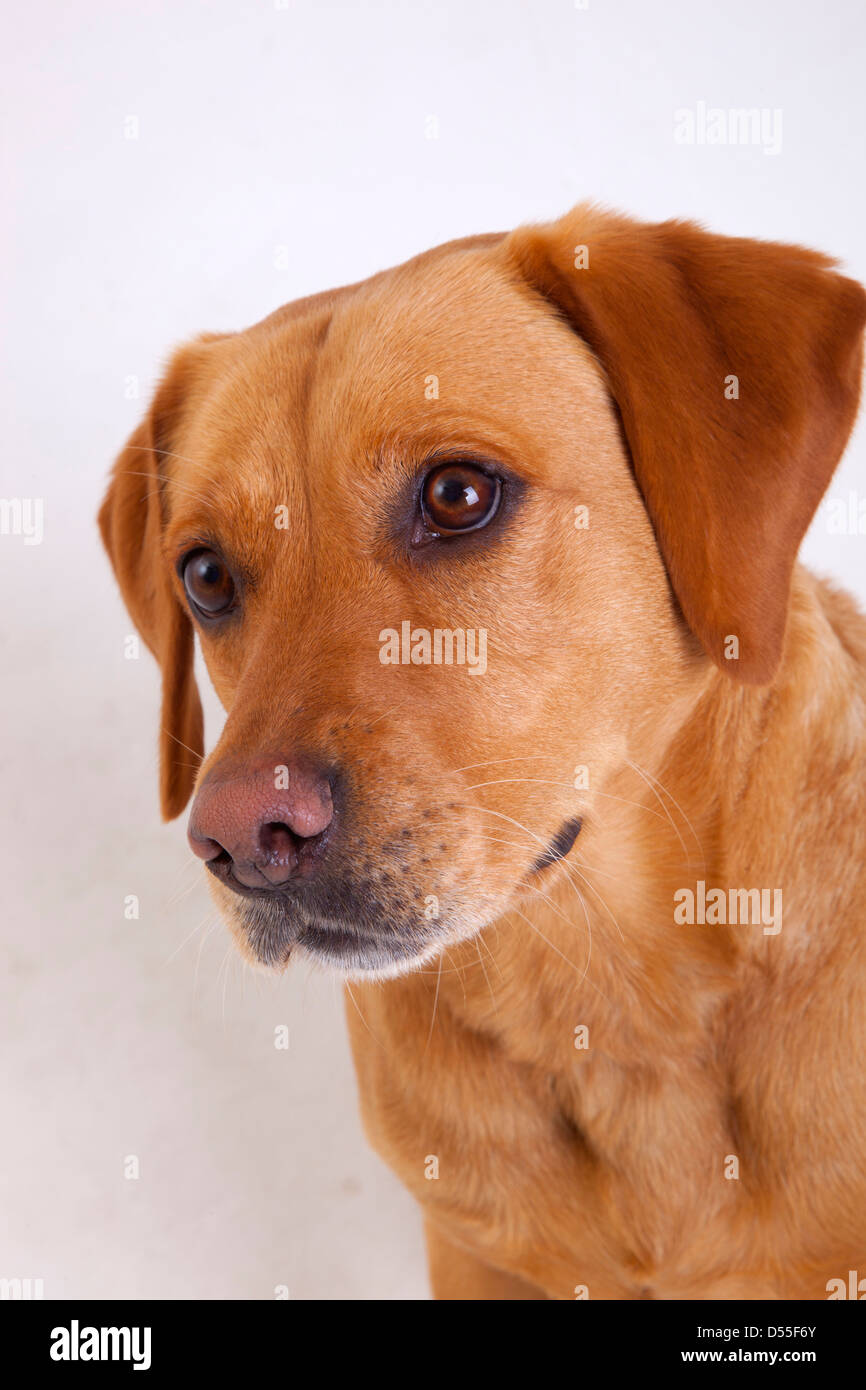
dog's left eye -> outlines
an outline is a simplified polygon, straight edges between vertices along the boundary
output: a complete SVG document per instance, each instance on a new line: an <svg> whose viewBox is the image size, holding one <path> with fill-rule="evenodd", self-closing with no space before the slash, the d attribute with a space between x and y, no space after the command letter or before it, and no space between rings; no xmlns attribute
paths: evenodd
<svg viewBox="0 0 866 1390"><path fill-rule="evenodd" d="M231 607L235 597L235 584L230 571L224 560L213 551L204 549L193 552L183 561L181 573L186 593L193 607L208 617L221 615Z"/></svg>
<svg viewBox="0 0 866 1390"><path fill-rule="evenodd" d="M423 518L429 529L438 534L453 535L478 529L488 524L498 510L501 494L500 480L473 464L458 462L442 465L432 470L424 480L421 491L421 507Z"/></svg>

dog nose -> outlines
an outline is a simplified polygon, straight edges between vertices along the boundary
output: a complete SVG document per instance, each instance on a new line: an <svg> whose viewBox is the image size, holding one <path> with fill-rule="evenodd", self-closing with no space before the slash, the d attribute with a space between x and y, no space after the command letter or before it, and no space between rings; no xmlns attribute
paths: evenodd
<svg viewBox="0 0 866 1390"><path fill-rule="evenodd" d="M282 760L274 758L246 764L241 772L209 774L198 791L190 815L188 838L192 850L226 884L264 893L280 889L293 878L309 876L321 851L334 815L331 780L307 759Z"/></svg>

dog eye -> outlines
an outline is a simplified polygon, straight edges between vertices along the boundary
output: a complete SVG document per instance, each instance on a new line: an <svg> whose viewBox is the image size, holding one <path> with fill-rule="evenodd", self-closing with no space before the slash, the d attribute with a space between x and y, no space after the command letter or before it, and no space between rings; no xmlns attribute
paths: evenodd
<svg viewBox="0 0 866 1390"><path fill-rule="evenodd" d="M194 607L210 617L224 613L231 605L235 596L235 584L230 571L224 560L212 550L199 550L187 556L182 565L182 577L187 596Z"/></svg>
<svg viewBox="0 0 866 1390"><path fill-rule="evenodd" d="M424 519L429 528L440 534L456 534L481 528L492 519L499 507L501 488L500 480L470 463L449 463L432 470L424 480L421 491L421 508Z"/></svg>

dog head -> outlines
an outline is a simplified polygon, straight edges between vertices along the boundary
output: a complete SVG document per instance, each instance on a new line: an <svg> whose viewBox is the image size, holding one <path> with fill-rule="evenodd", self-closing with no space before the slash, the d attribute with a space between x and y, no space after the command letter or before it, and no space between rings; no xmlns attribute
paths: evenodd
<svg viewBox="0 0 866 1390"><path fill-rule="evenodd" d="M690 224L643 225L584 206L554 224L449 244L361 284L293 303L245 332L199 339L174 356L147 416L118 460L99 521L126 603L162 668L161 798L165 817L177 816L195 788L189 840L211 871L213 891L242 949L256 961L281 968L294 950L350 973L400 973L482 928L567 854L603 788L647 728L662 742L717 669L737 683L770 683L782 657L790 581L798 547L845 444L857 407L865 294L817 254L796 248L713 236ZM228 720L216 748L203 763L201 712L192 674L194 631Z"/></svg>

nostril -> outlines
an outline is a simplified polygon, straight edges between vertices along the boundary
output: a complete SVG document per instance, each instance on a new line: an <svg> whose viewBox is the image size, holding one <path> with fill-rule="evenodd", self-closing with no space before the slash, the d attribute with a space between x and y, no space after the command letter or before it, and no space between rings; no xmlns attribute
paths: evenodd
<svg viewBox="0 0 866 1390"><path fill-rule="evenodd" d="M233 872L235 877L249 887L263 879L274 888L283 887L294 874L298 867L300 846L303 842L283 822L266 822L260 826L254 838L255 850L251 867L235 865Z"/></svg>
<svg viewBox="0 0 866 1390"><path fill-rule="evenodd" d="M284 862L295 859L300 840L287 825L281 822L268 822L261 827L259 833L259 845L264 856L271 862Z"/></svg>
<svg viewBox="0 0 866 1390"><path fill-rule="evenodd" d="M206 867L217 879L226 884L230 884L234 877L233 870L235 866L235 861L229 852L222 847L213 842L218 852L210 858L205 861Z"/></svg>
<svg viewBox="0 0 866 1390"><path fill-rule="evenodd" d="M230 863L232 858L218 841L199 832L191 826L188 831L188 842L194 854L208 864L219 862L224 859Z"/></svg>

